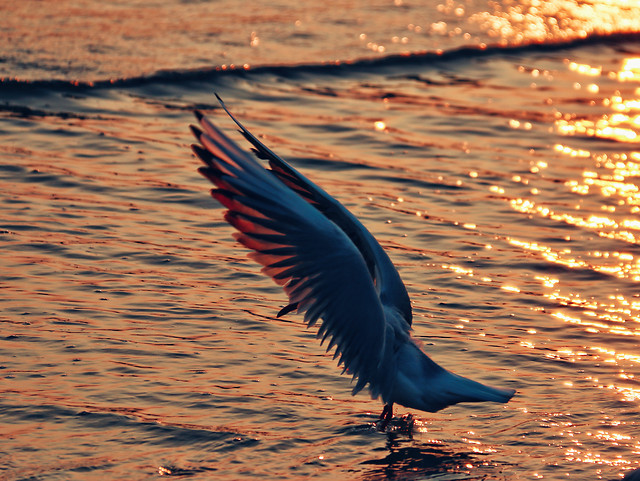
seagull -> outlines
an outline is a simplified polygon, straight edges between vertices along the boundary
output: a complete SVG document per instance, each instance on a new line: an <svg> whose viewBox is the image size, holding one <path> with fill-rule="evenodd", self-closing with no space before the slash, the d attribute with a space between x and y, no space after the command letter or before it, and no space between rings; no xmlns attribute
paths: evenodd
<svg viewBox="0 0 640 481"><path fill-rule="evenodd" d="M367 386L372 399L382 398L384 406L380 419L380 428L384 430L393 417L393 404L432 413L461 402L509 402L516 390L491 387L450 372L429 358L411 336L412 312L409 296L398 272L381 246L367 229L344 206L270 150L236 119L219 96L215 94L222 108L236 124L258 158L269 162L266 169L247 151L243 150L199 111L194 111L199 127L189 126L198 143L192 145L192 150L204 165L197 170L217 187L211 190L212 197L228 209L223 218L239 232L233 234L239 243L251 250L249 257L263 266L262 271L284 289L289 301L276 317L295 311L303 314L307 327L314 327L320 319L317 335L322 344L328 339L327 353L334 347L334 358L352 378L354 395Z"/></svg>

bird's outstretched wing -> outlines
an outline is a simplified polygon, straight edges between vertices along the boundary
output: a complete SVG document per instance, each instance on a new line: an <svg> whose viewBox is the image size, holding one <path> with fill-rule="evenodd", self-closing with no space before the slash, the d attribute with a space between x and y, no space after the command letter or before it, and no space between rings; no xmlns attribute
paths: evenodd
<svg viewBox="0 0 640 481"><path fill-rule="evenodd" d="M254 153L260 158L268 161L272 171L282 182L319 210L329 219L339 226L349 237L359 250L365 260L371 276L380 294L381 301L386 305L395 307L401 313L409 328L412 321L412 314L409 296L398 272L386 253L371 233L364 227L360 221L335 199L300 173L267 147L244 127L226 107L221 98L216 94L222 107L239 128L243 136L252 144Z"/></svg>
<svg viewBox="0 0 640 481"><path fill-rule="evenodd" d="M239 231L236 236L239 242L254 251L249 255L263 266L263 271L284 288L292 305L305 314L305 320L311 327L321 318L318 337L330 339L328 350L335 346L335 356L348 372L358 379L353 393L362 389L368 382L373 396L388 392L395 374L391 372L381 376L379 367L385 352L385 335L387 328L382 305L362 254L342 229L256 161L249 153L245 152L200 113L195 113L201 128L191 126L199 143L192 146L194 152L206 165L198 170L218 187L211 194L227 208L225 219Z"/></svg>

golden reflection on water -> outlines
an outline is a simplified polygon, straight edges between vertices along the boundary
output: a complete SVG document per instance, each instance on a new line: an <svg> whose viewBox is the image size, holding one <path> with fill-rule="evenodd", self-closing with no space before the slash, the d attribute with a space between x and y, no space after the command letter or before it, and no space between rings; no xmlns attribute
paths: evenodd
<svg viewBox="0 0 640 481"><path fill-rule="evenodd" d="M637 180L640 176L640 151L594 152L582 147L572 147L564 142L554 144L554 149L559 155L579 159L593 159L593 165L585 167L579 179L567 179L564 185L579 197L573 209L566 205L560 207L547 205L542 201L525 198L510 199L511 206L514 210L530 215L547 218L593 232L601 237L636 245L640 239L640 221L635 216L640 210L640 187ZM569 70L594 79L605 76L609 83L617 82L615 93L602 100L602 105L613 112L601 114L596 119L584 114L580 119L574 114L556 113L556 130L562 135L603 139L615 142L614 146L628 146L640 141L640 88L633 90L632 98L624 98L620 82L640 82L640 58L632 57L622 61L619 70L605 73L603 67L566 61ZM538 254L550 262L574 269L587 269L640 283L640 257L625 250L595 250L584 253L573 253L570 247L562 249L549 245L510 237L507 242L524 250ZM628 309L621 309L626 317L638 321L639 302L626 302ZM619 322L609 308L598 318ZM583 212L582 197L587 197L589 201L597 201ZM624 328L618 328L617 333L639 335ZM557 292L548 295L555 300L559 299ZM589 321L592 328L602 328ZM576 299L570 299L571 305L576 303ZM576 322L572 319L563 318L568 322ZM599 86L592 92L600 92ZM547 279L543 283L549 288Z"/></svg>
<svg viewBox="0 0 640 481"><path fill-rule="evenodd" d="M637 1L623 2L614 1L580 2L573 0L556 0L550 3L538 0L527 0L522 2L514 2L503 5L496 2L493 11L480 12L470 16L470 20L483 26L490 37L499 38L501 43L531 41L546 42L550 40L563 41L574 38L583 38L590 34L606 34L623 31L634 31L637 26ZM455 6L458 2L448 2L447 5Z"/></svg>
<svg viewBox="0 0 640 481"><path fill-rule="evenodd" d="M633 94L633 98L624 98L618 89L610 97L603 99L602 104L611 109L614 113L604 115L598 119L594 120L583 118L576 119L573 115L557 113L556 127L559 133L566 135L582 135L628 143L640 143L640 114L638 110L640 106L640 88L636 88ZM633 57L624 59L619 71L606 74L609 79L617 79L620 83L629 81L640 82L640 58ZM576 73L591 77L601 77L604 69L600 66L593 66L569 61L568 68ZM588 83L587 90L591 93L599 93L600 87L595 83ZM577 89L582 88L581 82L576 82L573 86Z"/></svg>
<svg viewBox="0 0 640 481"><path fill-rule="evenodd" d="M622 142L635 143L640 142L640 136L638 132L640 128L640 115L637 111L640 106L640 88L636 88L633 94L633 98L624 98L617 89L610 97L603 99L602 104L611 109L614 113L604 115L598 119L594 120L581 118L577 120L570 115L557 113L556 128L563 135L583 135ZM640 82L640 58L626 58L618 72L609 72L606 76L610 79L616 79L621 82ZM602 67L595 67L588 65L569 62L569 69L579 74L592 77L599 77L603 74ZM600 88L596 83L587 84L587 90L592 93L600 92ZM574 86L579 89L583 86L577 81Z"/></svg>
<svg viewBox="0 0 640 481"><path fill-rule="evenodd" d="M573 341L551 348L541 332L531 328L520 342L522 348L539 351L549 360L602 367L599 373L588 371L562 382L566 389L580 389L582 385L608 393L618 402L637 404L640 400L636 373L640 363L640 355L636 349L640 335L640 296L635 288L640 281L640 257L635 248L640 240L640 150L640 89L632 84L640 82L640 56L622 60L617 68L570 61L565 62L571 82L577 74L586 80L573 83L574 90L581 90L585 97L576 98L570 93L569 105L579 105L574 113L556 112L554 130L567 139L552 144L557 161L549 160L547 165L537 165L533 160L531 173L546 179L561 179L568 194L566 202L549 199L530 190L531 196L521 195L509 200L512 209L533 218L545 218L577 228L577 233L565 236L566 244L560 239L528 239L526 233L510 235L502 240L529 255L563 267L558 274L541 274L534 277L541 285L540 292L552 305L544 308L550 317L579 333ZM564 452L567 461L610 466L631 466L628 455L608 455L587 445L589 439L608 445L634 445L630 435L616 432L615 427L585 432L570 423L562 433L569 442ZM573 271L589 276L599 273L623 281L615 287L583 292L564 280ZM571 242L574 235L597 239L585 249ZM611 426L626 423L613 415L606 422ZM595 276L592 285L606 285L608 280ZM518 295L520 291L507 285L500 288ZM504 189L492 188L492 192L503 195ZM451 269L465 275L471 275L459 269ZM624 282L630 282L631 289L624 288ZM598 241L597 237L611 241Z"/></svg>
<svg viewBox="0 0 640 481"><path fill-rule="evenodd" d="M608 252L592 251L587 253L588 259L573 254L571 248L558 249L536 242L532 242L508 237L507 241L512 245L527 251L537 253L549 262L571 268L587 269L640 283L640 259L627 252ZM546 208L539 206L535 206L531 201L522 201L522 203L516 203L515 208L521 212L536 213L544 217L549 217L555 220L562 220L570 224L595 229L601 228L609 224L610 219L598 216L592 216L587 220L564 214L558 215ZM610 237L608 234L603 237Z"/></svg>

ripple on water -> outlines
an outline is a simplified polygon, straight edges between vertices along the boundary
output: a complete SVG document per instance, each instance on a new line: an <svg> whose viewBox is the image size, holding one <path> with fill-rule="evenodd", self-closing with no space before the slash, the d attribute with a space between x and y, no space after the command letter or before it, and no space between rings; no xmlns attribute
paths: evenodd
<svg viewBox="0 0 640 481"><path fill-rule="evenodd" d="M637 466L637 340L640 302L636 290L637 145L615 128L638 129L629 119L611 118L621 107L631 120L636 84L621 47L600 45L553 52L526 51L428 63L412 62L282 76L274 70L179 84L100 87L71 99L40 90L41 100L24 91L10 101L44 113L3 110L4 165L0 166L0 189L3 193L0 365L2 385L0 444L11 456L5 471L13 478L120 479L162 475L241 478L337 477L422 479L610 478ZM379 434L373 427L380 406L363 395L350 397L350 385L297 316L274 317L287 301L280 289L262 276L231 236L187 152L189 110L196 105L212 110L211 89L225 90L230 105L256 134L353 210L384 245L399 268L413 299L414 333L434 359L453 370L490 383L516 387L518 394L509 405L457 406L437 414L413 413L417 427L410 435L401 429ZM588 78L571 64L603 66ZM50 114L75 111L75 117Z"/></svg>

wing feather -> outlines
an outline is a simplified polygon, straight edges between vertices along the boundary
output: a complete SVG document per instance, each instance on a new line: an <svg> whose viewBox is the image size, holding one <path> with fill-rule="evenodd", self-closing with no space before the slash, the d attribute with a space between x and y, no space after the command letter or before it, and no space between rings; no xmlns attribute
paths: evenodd
<svg viewBox="0 0 640 481"><path fill-rule="evenodd" d="M383 307L362 253L340 227L297 193L299 189L292 190L297 179L280 179L258 164L252 156L242 150L203 115L195 113L201 127L191 129L200 144L193 146L193 151L206 165L198 170L218 187L212 190L212 196L227 208L225 219L238 230L236 237L240 243L254 251L250 256L263 266L263 271L281 285L289 298L289 306L282 310L295 309L304 313L305 322L312 327L322 318L317 335L323 340L329 339L328 350L335 348L335 357L339 358L339 363L358 380L354 392L360 391L368 382L372 394L388 391L396 373L381 374L380 365L385 353L385 336L387 329Z"/></svg>
<svg viewBox="0 0 640 481"><path fill-rule="evenodd" d="M395 307L402 315L407 324L404 328L409 329L412 321L412 311L409 297L405 287L395 267L384 250L370 232L362 225L360 221L335 199L292 167L267 147L242 125L226 107L223 101L216 95L223 108L239 128L241 133L252 145L257 156L269 162L272 173L287 186L319 210L345 232L359 250L366 262L371 276L380 294L381 301L386 305Z"/></svg>

